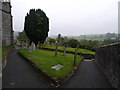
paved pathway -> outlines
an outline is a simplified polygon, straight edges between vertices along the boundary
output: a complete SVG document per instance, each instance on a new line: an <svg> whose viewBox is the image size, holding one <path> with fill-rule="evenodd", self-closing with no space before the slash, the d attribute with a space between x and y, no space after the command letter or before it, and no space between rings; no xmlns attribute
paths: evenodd
<svg viewBox="0 0 120 90"><path fill-rule="evenodd" d="M63 85L62 84L62 88L111 88L110 84L108 82L104 76L99 70L94 62L95 61L89 60L84 60L80 66L78 70L75 75L71 78Z"/></svg>
<svg viewBox="0 0 120 90"><path fill-rule="evenodd" d="M45 83L45 81L41 79L39 74L33 70L33 68L20 57L17 53L17 51L15 51L11 52L8 56L7 60L7 64L5 68L3 70L3 83L2 81L3 88L45 88L49 87L47 83L46 81Z"/></svg>
<svg viewBox="0 0 120 90"><path fill-rule="evenodd" d="M8 56L7 61L7 65L3 70L3 88L49 88L49 86L47 82L41 79L40 75L36 72L34 71L32 67L21 58L17 53L17 51L12 51ZM74 76L67 81L66 82L65 84L60 87L61 88L111 88L110 84L108 82L104 76L98 69L93 61L90 61L86 60L80 65L79 69Z"/></svg>

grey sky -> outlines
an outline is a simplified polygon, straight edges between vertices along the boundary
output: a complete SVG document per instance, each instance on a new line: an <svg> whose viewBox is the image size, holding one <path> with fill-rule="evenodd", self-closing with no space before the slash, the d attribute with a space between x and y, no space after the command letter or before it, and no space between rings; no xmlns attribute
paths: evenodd
<svg viewBox="0 0 120 90"><path fill-rule="evenodd" d="M24 27L24 19L27 13L31 8L35 8L35 9L39 8L43 10L45 12L49 19L50 23L50 28L49 26L50 32L49 30L49 35L56 35L60 33L61 34L64 36L65 35L72 35L91 34L101 34L109 32L118 32L118 1L120 0L11 0L12 6L12 11L14 27L14 31L22 31Z"/></svg>

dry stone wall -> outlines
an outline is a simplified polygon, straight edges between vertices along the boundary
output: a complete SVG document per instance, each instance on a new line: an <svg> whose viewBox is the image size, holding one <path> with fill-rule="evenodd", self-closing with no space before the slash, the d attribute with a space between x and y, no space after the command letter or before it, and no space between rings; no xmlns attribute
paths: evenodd
<svg viewBox="0 0 120 90"><path fill-rule="evenodd" d="M96 62L98 66L104 74L108 79L113 87L116 88L120 88L120 43L115 43L117 44L113 44L108 46L100 47L96 49L95 59L95 63Z"/></svg>

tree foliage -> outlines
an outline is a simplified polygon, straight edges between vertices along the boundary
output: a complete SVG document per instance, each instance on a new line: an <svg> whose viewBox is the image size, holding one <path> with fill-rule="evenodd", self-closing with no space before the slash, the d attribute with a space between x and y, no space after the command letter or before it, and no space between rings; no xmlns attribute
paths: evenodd
<svg viewBox="0 0 120 90"><path fill-rule="evenodd" d="M22 41L29 41L29 40L24 31L20 32L19 31L17 38L17 40Z"/></svg>
<svg viewBox="0 0 120 90"><path fill-rule="evenodd" d="M56 39L52 38L49 38L48 42L51 44L56 42Z"/></svg>
<svg viewBox="0 0 120 90"><path fill-rule="evenodd" d="M37 46L38 42L43 43L44 43L45 40L48 35L49 27L49 20L45 13L40 9L34 10L36 9L31 9L25 18L24 30L26 34L32 43L32 40Z"/></svg>

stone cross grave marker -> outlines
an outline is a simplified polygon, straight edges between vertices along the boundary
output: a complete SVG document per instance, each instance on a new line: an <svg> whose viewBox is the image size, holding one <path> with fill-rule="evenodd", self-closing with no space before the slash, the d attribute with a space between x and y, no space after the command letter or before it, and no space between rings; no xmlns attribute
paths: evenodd
<svg viewBox="0 0 120 90"><path fill-rule="evenodd" d="M77 48L75 49L74 60L74 66L76 66L76 61L77 57L76 59L77 55Z"/></svg>
<svg viewBox="0 0 120 90"><path fill-rule="evenodd" d="M58 48L58 44L56 43L55 55L55 58L57 56Z"/></svg>
<svg viewBox="0 0 120 90"><path fill-rule="evenodd" d="M64 45L64 57L66 54L66 47Z"/></svg>

